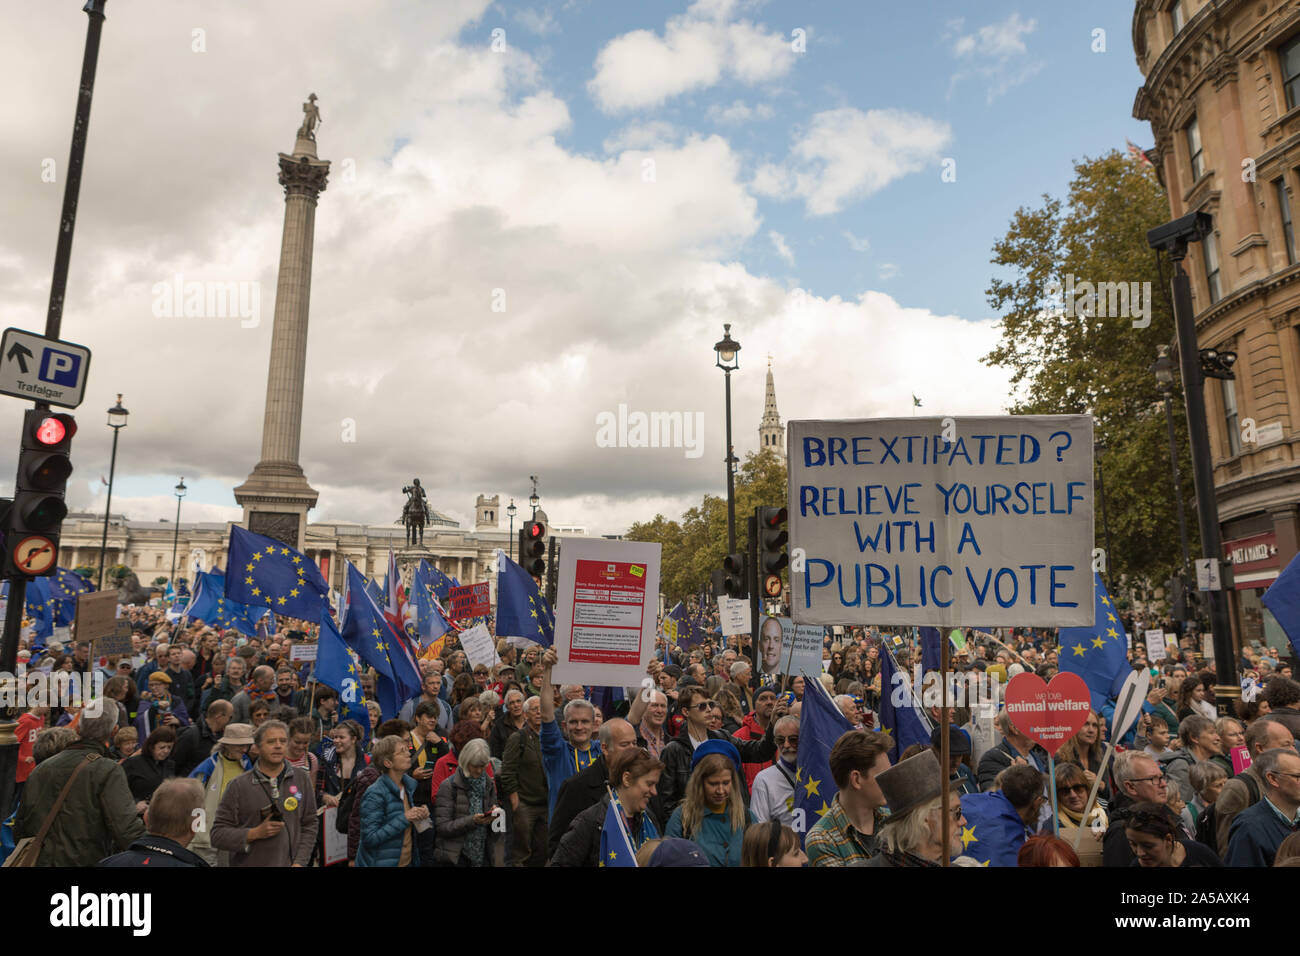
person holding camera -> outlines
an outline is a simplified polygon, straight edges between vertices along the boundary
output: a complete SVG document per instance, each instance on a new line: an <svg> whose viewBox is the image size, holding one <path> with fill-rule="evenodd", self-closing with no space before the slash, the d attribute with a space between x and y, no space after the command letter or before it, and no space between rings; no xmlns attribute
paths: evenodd
<svg viewBox="0 0 1300 956"><path fill-rule="evenodd" d="M253 741L259 755L251 770L231 781L222 797L211 829L210 840L213 847L225 852L219 864L240 867L306 867L311 860L319 827L314 789L308 771L290 766L285 759L288 742L288 727L279 720L268 720L256 728Z"/></svg>

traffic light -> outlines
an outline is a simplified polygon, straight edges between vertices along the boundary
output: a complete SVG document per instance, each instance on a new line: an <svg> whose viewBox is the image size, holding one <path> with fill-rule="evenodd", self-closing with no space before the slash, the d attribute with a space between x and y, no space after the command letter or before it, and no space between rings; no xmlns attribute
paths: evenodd
<svg viewBox="0 0 1300 956"><path fill-rule="evenodd" d="M520 538L519 543L520 564L532 577L541 578L545 575L547 565L546 559L548 539L548 529L542 521L532 520L525 523L519 534Z"/></svg>
<svg viewBox="0 0 1300 956"><path fill-rule="evenodd" d="M788 510L784 507L759 507L757 511L759 540L758 555L758 575L768 596L778 596L771 592L769 579L774 576L779 577L781 571L787 567L789 560L785 548L788 541L788 532L782 527L788 519Z"/></svg>
<svg viewBox="0 0 1300 956"><path fill-rule="evenodd" d="M51 412L45 409L32 409L25 413L13 502L6 527L6 574L32 577L54 574L57 563L57 551L61 523L68 510L64 500L67 481L73 470L69 455L71 442L77 427L72 415Z"/></svg>
<svg viewBox="0 0 1300 956"><path fill-rule="evenodd" d="M735 599L745 599L749 597L748 591L747 556L741 552L728 555L724 558L722 584L724 593L729 597Z"/></svg>

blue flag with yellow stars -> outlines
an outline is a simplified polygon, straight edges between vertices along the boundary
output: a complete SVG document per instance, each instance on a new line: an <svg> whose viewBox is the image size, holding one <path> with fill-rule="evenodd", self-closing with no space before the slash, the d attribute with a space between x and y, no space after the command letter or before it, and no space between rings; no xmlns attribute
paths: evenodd
<svg viewBox="0 0 1300 956"><path fill-rule="evenodd" d="M228 572L225 579L225 597L232 601L254 607L265 607L280 615L319 623L322 606L321 598L328 595L329 589L316 564L296 550L270 538L233 525L228 554Z"/></svg>
<svg viewBox="0 0 1300 956"><path fill-rule="evenodd" d="M41 642L42 647L53 634L53 630L56 625L56 600L51 594L50 577L37 577L28 581L25 596L25 608L28 615L33 619L34 639Z"/></svg>
<svg viewBox="0 0 1300 956"><path fill-rule="evenodd" d="M626 826L621 806L616 796L611 793L600 837L600 846L599 867L636 867L636 852ZM643 826L648 825L653 831L653 824L649 822L649 817L643 814Z"/></svg>
<svg viewBox="0 0 1300 956"><path fill-rule="evenodd" d="M931 732L930 723L905 673L900 672L892 651L883 644L880 657L881 671L881 687L879 709L881 720L881 729L892 736L892 744L889 752L891 763L897 763L906 749L915 743L930 744Z"/></svg>
<svg viewBox="0 0 1300 956"><path fill-rule="evenodd" d="M962 846L961 855L971 857L986 866L1013 867L1018 866L1017 855L1027 836L1024 822L1010 802L1001 792L962 794L960 800L962 812L967 821L960 834Z"/></svg>
<svg viewBox="0 0 1300 956"><path fill-rule="evenodd" d="M1127 659L1127 642L1124 630L1099 573L1094 572L1095 586L1095 626L1063 628L1059 631L1059 667L1061 671L1074 673L1083 678L1091 693L1093 709L1100 713L1108 700L1118 694L1132 669Z"/></svg>
<svg viewBox="0 0 1300 956"><path fill-rule="evenodd" d="M942 637L937 627L919 627L919 635L921 650L922 674L928 673L932 671L941 671L942 657Z"/></svg>
<svg viewBox="0 0 1300 956"><path fill-rule="evenodd" d="M339 694L340 702L339 713L340 719L352 719L358 722L368 737L370 728L370 722L360 681L360 668L354 654L345 644L334 620L327 611L322 611L315 666L315 679L319 683L332 688Z"/></svg>
<svg viewBox="0 0 1300 956"><path fill-rule="evenodd" d="M801 709L793 808L797 819L802 812L803 828L796 827L802 838L829 809L837 790L829 768L829 752L842 735L852 730L852 726L817 679L805 675L805 691Z"/></svg>
<svg viewBox="0 0 1300 956"><path fill-rule="evenodd" d="M393 631L377 605L366 591L363 575L348 561L347 572L347 606L340 634L343 641L367 665L374 668L377 674L376 695L384 720L395 718L405 702L421 693L421 681L419 672L395 644L401 639ZM323 602L315 611L318 619L322 612Z"/></svg>
<svg viewBox="0 0 1300 956"><path fill-rule="evenodd" d="M225 576L219 573L199 572L191 601L183 610L182 615L216 627L235 630L250 637L258 636L258 622L268 614L267 609L242 605L226 598Z"/></svg>
<svg viewBox="0 0 1300 956"><path fill-rule="evenodd" d="M426 648L452 629L444 614L437 595L435 572L440 573L425 560L421 558L414 573L410 599L415 608L418 639L421 647Z"/></svg>
<svg viewBox="0 0 1300 956"><path fill-rule="evenodd" d="M49 578L50 592L55 601L55 626L66 626L74 623L77 597L81 593L93 592L95 588L81 576L66 568L58 568L56 575Z"/></svg>
<svg viewBox="0 0 1300 956"><path fill-rule="evenodd" d="M498 549L497 608L495 635L502 637L522 637L549 648L554 642L554 616L533 579L523 568Z"/></svg>
<svg viewBox="0 0 1300 956"><path fill-rule="evenodd" d="M1292 559L1261 597L1261 601L1272 614L1287 636L1295 655L1300 656L1300 556Z"/></svg>

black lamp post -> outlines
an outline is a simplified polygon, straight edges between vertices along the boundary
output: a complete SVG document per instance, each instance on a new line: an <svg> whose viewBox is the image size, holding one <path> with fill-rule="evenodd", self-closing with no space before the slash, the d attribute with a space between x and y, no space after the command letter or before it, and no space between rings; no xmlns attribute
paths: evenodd
<svg viewBox="0 0 1300 956"><path fill-rule="evenodd" d="M1103 534L1106 552L1106 580L1107 590L1114 596L1113 578L1111 574L1112 561L1114 553L1111 546L1108 520L1109 510L1106 497L1104 482L1104 471L1102 467L1102 460L1107 448L1106 444L1098 440L1095 444L1095 462L1099 495L1101 500L1102 512Z"/></svg>
<svg viewBox="0 0 1300 956"><path fill-rule="evenodd" d="M727 499L728 517L727 525L728 541L727 553L732 554L736 552L735 526L734 465L737 460L733 454L730 376L731 372L738 369L738 352L742 346L730 337L730 323L724 323L724 338L715 344L714 349L717 355L716 366L724 371L725 384L726 454Z"/></svg>
<svg viewBox="0 0 1300 956"><path fill-rule="evenodd" d="M1173 265L1172 292L1177 347L1181 369L1202 553L1209 560L1220 562L1222 553L1221 531L1218 518L1204 394L1205 377L1230 378L1235 355L1208 350L1208 356L1198 352L1190 279L1183 266L1189 244L1203 240L1213 229L1213 218L1206 212L1195 212L1148 231L1147 238L1150 246L1167 252ZM1207 590L1217 683L1214 693L1221 712L1226 714L1230 699L1240 696L1235 652L1225 595L1221 591Z"/></svg>
<svg viewBox="0 0 1300 956"><path fill-rule="evenodd" d="M1172 400L1175 364L1169 355L1169 346L1161 345L1158 351L1158 357L1151 370L1155 376L1162 396L1167 426L1171 469L1176 499L1182 561L1182 575L1185 589L1190 578L1191 562L1182 491L1172 407Z"/></svg>
<svg viewBox="0 0 1300 956"><path fill-rule="evenodd" d="M509 556L513 561L513 547L514 543L513 528L513 523L518 510L512 498L507 510L510 523L510 531L509 544L510 552Z"/></svg>
<svg viewBox="0 0 1300 956"><path fill-rule="evenodd" d="M108 410L108 426L113 429L113 439L105 516L102 533L98 589L103 590L106 565L106 546L108 531L112 489L115 472L115 463L119 432L126 426L129 413L121 404L122 395L118 393L115 406Z"/></svg>
<svg viewBox="0 0 1300 956"><path fill-rule="evenodd" d="M530 479L532 483L532 492L529 498L529 502L531 509L531 519L534 519L539 505L540 499L537 493L538 476L532 475Z"/></svg>
<svg viewBox="0 0 1300 956"><path fill-rule="evenodd" d="M175 586L175 579L176 561L179 532L179 522L181 506L181 501L187 490L182 477L175 488L174 493L178 500L175 529L174 534L173 557L170 580L174 590Z"/></svg>

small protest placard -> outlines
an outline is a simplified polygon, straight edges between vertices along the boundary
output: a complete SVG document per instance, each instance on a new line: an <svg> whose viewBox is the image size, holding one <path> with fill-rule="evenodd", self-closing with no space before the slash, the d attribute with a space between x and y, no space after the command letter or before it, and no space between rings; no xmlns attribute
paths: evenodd
<svg viewBox="0 0 1300 956"><path fill-rule="evenodd" d="M318 645L314 644L296 644L291 647L290 652L290 660L295 661L316 661Z"/></svg>
<svg viewBox="0 0 1300 956"><path fill-rule="evenodd" d="M131 623L127 620L115 620L113 624L112 633L95 638L92 642L94 657L105 657L113 655L130 656L133 652Z"/></svg>
<svg viewBox="0 0 1300 956"><path fill-rule="evenodd" d="M723 595L718 597L719 620L723 636L730 636L749 632L751 627L750 618L750 604L747 600L735 599Z"/></svg>
<svg viewBox="0 0 1300 956"><path fill-rule="evenodd" d="M113 591L81 592L77 597L75 621L75 632L79 640L95 641L115 634L115 624L117 616L117 592ZM131 653L129 646L125 653Z"/></svg>
<svg viewBox="0 0 1300 956"><path fill-rule="evenodd" d="M450 613L453 619L460 620L488 615L491 609L489 583L482 582L449 589Z"/></svg>
<svg viewBox="0 0 1300 956"><path fill-rule="evenodd" d="M478 624L459 633L459 640L471 667L482 664L490 669L499 663L493 640L485 625Z"/></svg>

